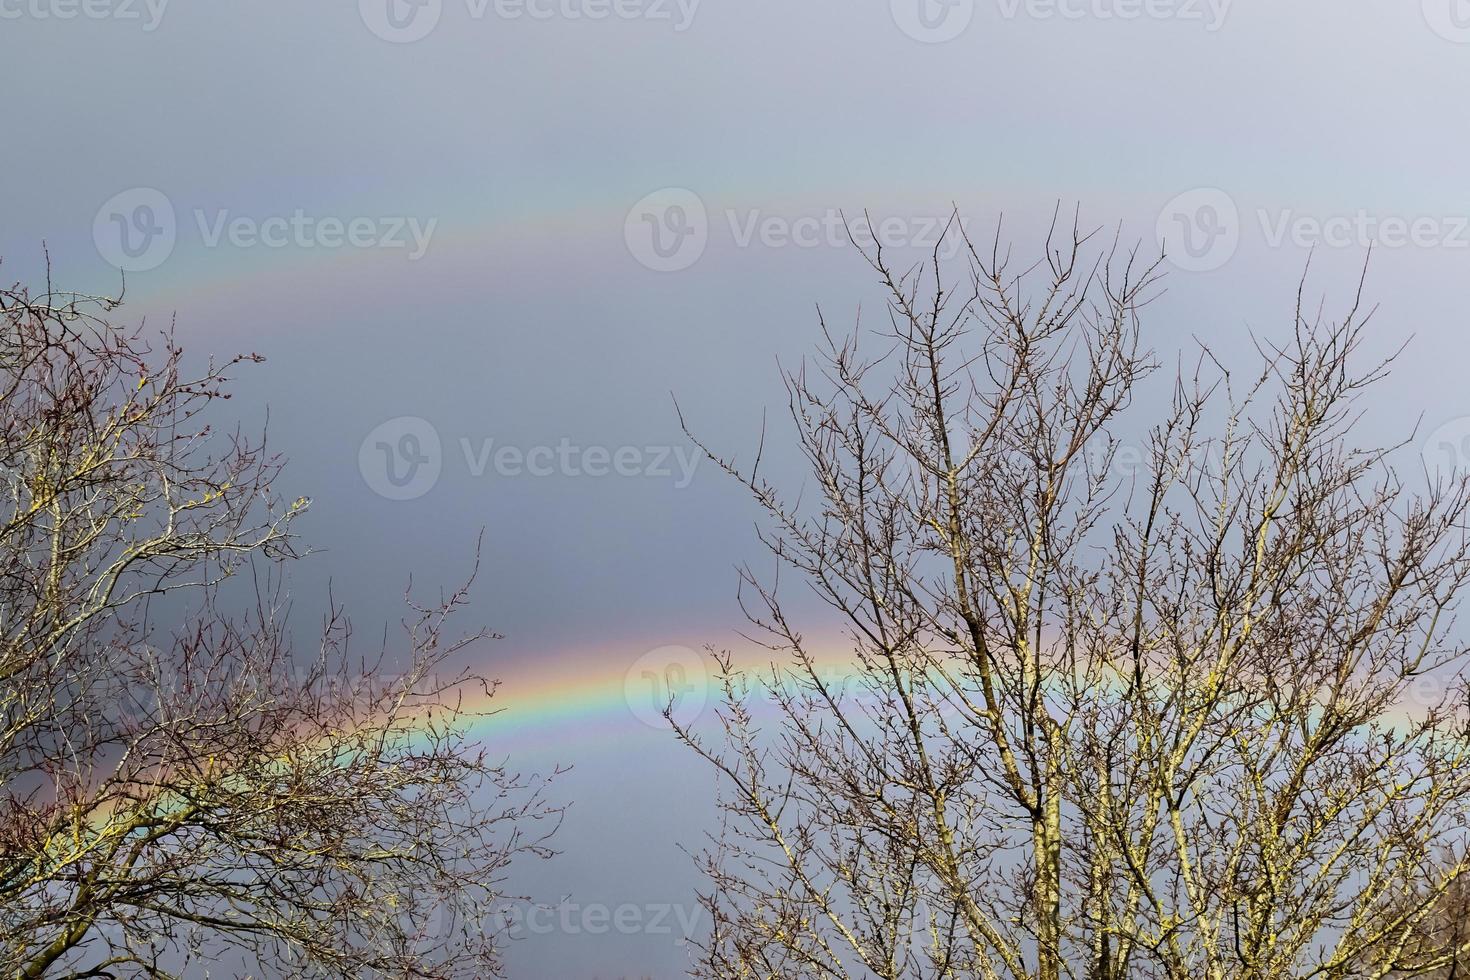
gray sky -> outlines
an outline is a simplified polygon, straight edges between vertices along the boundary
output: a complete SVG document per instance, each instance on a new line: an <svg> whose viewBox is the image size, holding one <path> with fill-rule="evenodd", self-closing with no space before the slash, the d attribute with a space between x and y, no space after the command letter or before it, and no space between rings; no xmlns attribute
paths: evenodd
<svg viewBox="0 0 1470 980"><path fill-rule="evenodd" d="M1123 224L1125 240L1169 237L1180 266L1145 327L1166 360L1197 337L1231 352L1288 324L1296 282L1315 243L1313 292L1341 298L1375 241L1369 296L1383 305L1372 339L1380 351L1417 336L1374 406L1373 432L1400 435L1419 418L1431 456L1469 434L1464 300L1470 269L1469 129L1470 5L1463 0L864 0L350 0L207 5L183 0L0 0L0 58L8 132L0 242L6 279L36 281L46 242L59 286L106 293L128 268L128 315L168 322L194 353L259 350L269 363L244 373L233 408L254 424L269 416L273 443L293 459L281 489L316 501L305 531L321 552L294 573L304 619L329 578L369 633L393 618L405 581L451 585L467 566L478 529L488 536L474 617L507 635L482 656L506 681L507 747L526 768L574 764L558 791L575 802L556 863L530 869L517 886L570 911L531 925L512 955L517 977L679 976L678 913L697 881L678 844L696 845L709 816L709 777L650 724L638 690L645 666L679 661L666 648L736 643L735 563L755 556L751 505L710 466L689 467L671 396L715 446L749 453L764 411L784 404L775 367L813 348L817 303L837 322L878 298L871 273L845 241L838 215L869 211L896 252L919 254L952 204L984 235L1003 211L1018 243L1032 245L1055 204L1080 204L1087 224ZM772 425L771 473L797 475L784 428ZM621 907L623 926L598 927Z"/></svg>

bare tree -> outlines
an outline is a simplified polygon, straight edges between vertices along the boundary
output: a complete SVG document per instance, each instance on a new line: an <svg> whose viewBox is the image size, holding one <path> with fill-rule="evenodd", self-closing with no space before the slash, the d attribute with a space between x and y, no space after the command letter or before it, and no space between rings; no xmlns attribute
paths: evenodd
<svg viewBox="0 0 1470 980"><path fill-rule="evenodd" d="M1400 956L1409 967L1389 974L1392 978L1418 976L1433 980L1465 980L1470 977L1470 877L1461 876L1436 896L1429 896L1430 909L1426 915L1420 916ZM1410 906L1426 898L1420 892L1408 892L1399 906L1390 906L1387 916L1398 915L1404 911L1404 905ZM1460 859L1451 854L1440 858L1443 863L1453 865ZM1369 973L1378 965L1370 959L1368 965ZM1423 962L1434 962L1434 967L1420 968ZM1458 955L1446 956L1446 950L1458 950Z"/></svg>
<svg viewBox="0 0 1470 980"><path fill-rule="evenodd" d="M174 977L202 975L465 977L499 975L497 929L484 915L513 856L544 853L558 814L543 798L540 779L523 779L467 742L465 694L489 693L491 684L450 664L457 652L488 634L451 635L445 620L466 601L463 590L409 612L402 652L352 653L346 619L334 605L317 649L292 650L277 563L296 554L293 524L308 502L280 503L270 489L280 467L262 442L211 431L204 417L227 394L228 372L253 354L184 374L182 353L166 335L158 349L104 319L116 302L50 291L35 297L19 286L0 292L0 507L0 937L0 970L13 977ZM219 586L237 575L254 601L230 615Z"/></svg>
<svg viewBox="0 0 1470 980"><path fill-rule="evenodd" d="M722 772L724 829L701 859L713 882L705 902L714 919L697 970L702 977L1331 978L1433 975L1470 934L1422 928L1441 897L1467 880L1464 839L1470 799L1463 646L1452 640L1452 601L1469 574L1466 482L1435 479L1424 494L1405 488L1391 466L1392 449L1353 445L1357 400L1393 360L1356 369L1370 313L1357 300L1335 323L1299 301L1284 344L1261 343L1244 384L1208 349L1153 401L1165 404L1129 438L1130 407L1157 363L1140 343L1140 315L1160 287L1160 262L1077 231L1054 227L1039 262L1016 270L999 237L984 251L970 242L956 276L940 258L897 272L881 248L864 252L890 299L884 329L828 339L821 360L785 374L797 436L814 481L807 499L789 500L754 468L711 454L752 491L767 518L760 536L776 560L840 614L854 656L848 682L833 674L785 612L776 583L744 570L742 603L776 657L755 673L720 653L722 740L677 724L679 736ZM1131 442L1142 464L1131 470L1120 450Z"/></svg>

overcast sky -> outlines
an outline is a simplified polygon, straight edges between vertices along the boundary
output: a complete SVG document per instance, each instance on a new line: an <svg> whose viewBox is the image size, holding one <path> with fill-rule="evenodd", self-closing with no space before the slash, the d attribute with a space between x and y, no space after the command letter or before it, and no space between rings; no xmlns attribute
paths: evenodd
<svg viewBox="0 0 1470 980"><path fill-rule="evenodd" d="M1147 244L1168 236L1177 268L1146 322L1147 338L1168 359L1198 338L1232 352L1289 324L1294 287L1315 244L1312 291L1340 299L1375 242L1368 294L1383 306L1371 341L1383 351L1416 336L1374 407L1373 431L1400 436L1423 417L1418 442L1439 458L1470 433L1465 309L1470 270L1469 4L1463 0L570 0L263 0L236 4L151 0L0 0L0 61L7 137L0 214L0 276L36 283L46 243L59 287L109 293L127 271L127 317L169 321L191 352L260 351L268 363L243 372L233 408L291 456L282 492L314 499L305 533L319 552L296 571L298 611L314 608L328 580L371 632L393 617L405 583L454 584L484 528L487 548L472 618L507 635L481 654L512 709L496 736L525 768L573 764L558 793L574 801L557 862L527 870L516 885L546 901L570 897L561 917L522 925L516 977L679 977L695 875L679 844L697 846L710 812L710 779L649 720L641 683L705 644L738 645L734 563L756 557L750 504L680 434L673 398L713 445L749 453L766 410L784 406L776 368L814 347L818 304L836 321L878 298L871 272L847 243L842 221L867 210L893 250L919 255L952 205L987 236L1002 213L1021 246L1033 245L1057 202ZM771 426L771 475L798 478L784 428Z"/></svg>

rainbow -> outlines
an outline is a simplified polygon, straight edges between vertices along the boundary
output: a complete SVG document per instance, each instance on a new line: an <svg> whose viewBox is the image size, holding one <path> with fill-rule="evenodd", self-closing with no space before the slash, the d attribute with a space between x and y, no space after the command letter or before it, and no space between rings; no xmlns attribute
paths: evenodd
<svg viewBox="0 0 1470 980"><path fill-rule="evenodd" d="M438 286L455 287L484 281L487 272L565 275L568 259L601 260L622 255L622 235L629 208L657 186L631 187L624 191L559 185L497 201L478 184L439 188L430 196L392 199L383 194L360 194L322 201L311 210L323 216L409 216L438 220L427 256L409 264L399 250L339 248L328 250L203 247L195 214L200 200L173 194L178 232L176 250L159 268L128 276L128 295L148 307L179 311L182 323L198 325L214 309L229 309L236 294L264 290L286 296L327 297L372 308L383 295L404 295L406 270L416 297ZM1006 225L1022 233L1044 229L1057 200L1043 175L1005 175L1010 189L1003 193L994 176L956 166L952 176L929 184L949 189L943 194L895 189L888 179L854 173L838 186L827 175L802 182L783 180L702 181L691 187L709 206L713 249L728 238L724 211L796 217L831 208L844 208L852 215L868 208L876 218L903 214L946 215L954 207L985 229L1006 210ZM206 213L228 208L233 214L261 216L281 211L263 188L241 188L238 200L209 199ZM1119 200L1114 186L1112 210L1149 216L1148 234L1159 202L1140 189ZM109 291L116 281L102 278L99 291ZM1017 194L1029 207L1016 207Z"/></svg>
<svg viewBox="0 0 1470 980"><path fill-rule="evenodd" d="M709 655L691 647L661 646L624 642L607 646L482 659L477 669L501 682L493 696L478 695L464 704L466 711L477 716L469 725L469 738L513 752L519 746L534 746L538 749L573 751L599 741L641 731L671 735L640 682L641 664L650 656L656 665L681 659L688 667L681 676L705 707L699 712L696 729L713 723L712 710L720 696ZM807 644L825 680L839 682L855 677L850 642L835 632ZM1409 697L1395 709L1384 713L1381 720L1392 727L1406 727L1420 717L1423 706L1411 687ZM734 650L737 666L758 674L778 655L752 645ZM687 658L698 658L704 669L693 666ZM752 692L752 700L759 704L762 692Z"/></svg>

